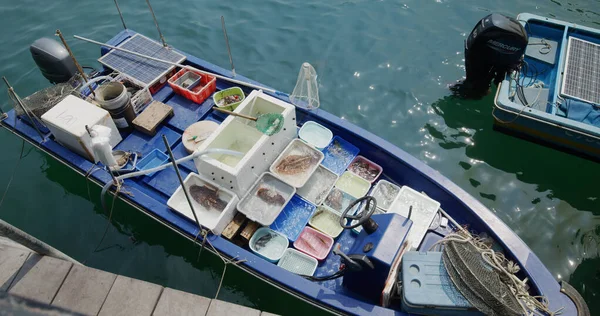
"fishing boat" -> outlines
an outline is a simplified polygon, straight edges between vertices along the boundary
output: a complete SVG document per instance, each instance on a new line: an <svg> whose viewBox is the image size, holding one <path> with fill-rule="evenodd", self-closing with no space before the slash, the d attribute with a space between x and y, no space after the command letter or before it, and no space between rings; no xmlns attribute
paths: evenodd
<svg viewBox="0 0 600 316"><path fill-rule="evenodd" d="M558 282L531 249L487 207L435 170L386 140L314 106L314 87L307 85L309 99L296 100L297 92L287 95L194 56L154 41L128 28L102 44L100 60L104 68L91 76L85 86L80 79L75 93L64 96L43 114L31 109L32 103L20 99L10 87L20 111L10 110L0 124L6 129L113 194L136 209L252 275L296 297L335 314L374 315L456 315L494 313L468 286L488 290L479 297L497 294L498 273L506 273L516 294L511 311L517 314L560 310L563 315L586 315L587 308L581 296L564 281ZM76 72L68 54L58 49L54 60L35 56L53 51L39 41L30 48L44 76L55 82L66 82ZM106 97L111 84L129 81L143 85L124 106L113 106L123 94ZM465 259L463 245L471 245L491 261L452 262ZM472 275L476 267L485 267L492 283L463 279L459 275ZM314 79L312 66L302 66L298 87ZM203 134L189 134L190 126L202 123ZM276 117L261 128L259 121L270 113ZM148 117L154 121L149 127L134 120ZM234 102L222 102L223 95L234 96ZM192 155L185 149L191 143ZM150 108L155 115L145 115ZM230 114L221 113L226 106Z"/></svg>
<svg viewBox="0 0 600 316"><path fill-rule="evenodd" d="M526 13L521 13L510 28L513 35L510 41L504 42L500 39L494 42L508 43L505 50L519 59L506 75L499 83L494 100L493 114L495 129L594 160L600 159L600 65L598 58L600 51L600 30L554 19ZM493 60L501 60L497 55L486 55Z"/></svg>

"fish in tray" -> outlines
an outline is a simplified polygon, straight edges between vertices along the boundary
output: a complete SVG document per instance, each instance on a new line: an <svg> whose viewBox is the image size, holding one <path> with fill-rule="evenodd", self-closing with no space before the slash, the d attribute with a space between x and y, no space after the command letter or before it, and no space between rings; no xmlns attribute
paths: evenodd
<svg viewBox="0 0 600 316"><path fill-rule="evenodd" d="M285 202L285 198L275 190L270 188L264 187L260 187L257 191L256 195L262 200L265 202L269 204L274 204L283 205Z"/></svg>
<svg viewBox="0 0 600 316"><path fill-rule="evenodd" d="M201 186L197 185L190 185L189 191L193 199L201 205L207 209L214 208L219 210L223 210L227 206L227 202L226 202L219 198L218 189L210 187L206 185Z"/></svg>
<svg viewBox="0 0 600 316"><path fill-rule="evenodd" d="M369 181L375 179L379 174L380 170L377 169L373 167L368 163L364 161L360 160L356 160L348 167L348 171L349 170L363 178L369 180Z"/></svg>
<svg viewBox="0 0 600 316"><path fill-rule="evenodd" d="M294 154L284 157L279 163L276 167L276 172L287 175L292 175L301 173L308 169L311 165L315 164L319 159L319 157L313 154L308 153L306 154Z"/></svg>
<svg viewBox="0 0 600 316"><path fill-rule="evenodd" d="M257 250L259 250L263 248L277 235L274 234L268 233L258 238L255 245Z"/></svg>

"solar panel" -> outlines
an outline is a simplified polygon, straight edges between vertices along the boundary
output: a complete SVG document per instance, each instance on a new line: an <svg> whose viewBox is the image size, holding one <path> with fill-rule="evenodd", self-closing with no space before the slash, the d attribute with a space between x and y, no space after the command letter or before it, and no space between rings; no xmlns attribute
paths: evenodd
<svg viewBox="0 0 600 316"><path fill-rule="evenodd" d="M570 37L568 44L564 78L562 84L561 95L568 96L577 99L595 104L600 104L600 45L583 40L578 38Z"/></svg>
<svg viewBox="0 0 600 316"><path fill-rule="evenodd" d="M113 49L97 60L107 67L119 72L127 75L145 85L150 85L154 83L167 73L172 70L174 66L140 57L124 52ZM122 48L149 56L173 62L180 63L185 60L185 56L177 52L170 48L166 48L161 44L146 37L140 34L136 34L116 47Z"/></svg>

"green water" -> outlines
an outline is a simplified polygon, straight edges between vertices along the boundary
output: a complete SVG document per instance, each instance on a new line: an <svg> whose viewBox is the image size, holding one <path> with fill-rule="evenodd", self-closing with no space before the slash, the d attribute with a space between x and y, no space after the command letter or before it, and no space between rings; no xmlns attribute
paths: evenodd
<svg viewBox="0 0 600 316"><path fill-rule="evenodd" d="M154 1L154 8L168 43L224 67L229 66L219 16L225 15L237 72L284 91L292 91L301 62L307 61L314 65L319 74L322 108L377 134L397 145L441 172L488 206L531 247L557 279L567 280L582 293L594 314L600 313L600 304L596 298L600 290L600 192L600 165L492 131L491 95L479 101L462 101L450 97L446 85L463 75L463 41L478 20L492 11L514 16L521 12L530 12L599 28L600 3L596 0L502 1L479 0L377 1L240 1L181 1ZM103 233L107 220L98 203L99 189L92 186L90 202L84 179L47 156L25 144L25 154L0 211L0 217L94 267L211 297L215 295L223 266L219 259L204 252L198 260L197 249L188 241L127 206L117 203L111 225L99 252L91 254ZM19 94L25 96L47 85L30 57L27 46L39 37L52 36L57 27L62 30L82 64L95 65L99 48L70 38L74 34L104 41L123 29L112 1L2 1L0 5L0 27L3 31L0 49L0 73L9 79ZM316 309L236 269L229 269L218 298L277 313L297 315L315 313ZM4 130L0 130L0 193L4 190L20 153L21 141ZM120 2L128 27L156 38L157 32L143 0ZM0 91L0 104L8 107L6 89Z"/></svg>

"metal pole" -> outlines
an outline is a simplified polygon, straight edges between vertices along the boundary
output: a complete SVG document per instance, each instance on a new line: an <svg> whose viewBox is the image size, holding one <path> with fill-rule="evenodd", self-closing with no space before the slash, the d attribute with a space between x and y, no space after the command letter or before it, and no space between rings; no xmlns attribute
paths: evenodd
<svg viewBox="0 0 600 316"><path fill-rule="evenodd" d="M175 170L183 191L188 202L195 220L198 226L200 231L202 231L202 227L199 221L194 208L192 201L189 196L188 191L184 184L184 180L182 178L178 167L176 163L176 161L172 152L168 141L165 135L162 136L162 137L168 153Z"/></svg>
<svg viewBox="0 0 600 316"><path fill-rule="evenodd" d="M4 221L0 219L0 236L3 236L36 252L39 254L48 256L68 261L80 265L82 264L49 245Z"/></svg>
<svg viewBox="0 0 600 316"><path fill-rule="evenodd" d="M154 22L158 31L159 35L164 47L168 47L168 46L161 31L157 20L152 7L149 1L150 0L146 0L148 6L152 15Z"/></svg>
<svg viewBox="0 0 600 316"><path fill-rule="evenodd" d="M8 88L9 95L13 96L17 104L23 111L31 122L32 125L40 137L43 142L44 140L44 136L38 128L30 113L22 102L22 101L16 93L13 88L9 83L5 76L1 77L4 81ZM36 116L36 119L39 123L40 121Z"/></svg>
<svg viewBox="0 0 600 316"><path fill-rule="evenodd" d="M58 29L57 28L55 35L59 36L64 46L68 52L77 68L85 82L87 83L88 81L87 77L84 71L80 65L77 61L75 57L67 43L60 30ZM93 88L91 84L89 87L92 94L95 98L95 93Z"/></svg>
<svg viewBox="0 0 600 316"><path fill-rule="evenodd" d="M276 94L282 94L284 93L272 89L242 81L223 76L213 73L197 69L193 67L169 61L164 60L149 56L125 49L118 47L109 45L104 43L89 39L76 35L74 35L75 38L81 40L99 45L100 46L106 47L134 55L143 58L172 65L179 67L188 69L192 71L216 77L216 78L233 83L245 86L250 88L262 90Z"/></svg>
<svg viewBox="0 0 600 316"><path fill-rule="evenodd" d="M127 29L126 25L119 6L117 0L114 0L115 5L117 9L121 20L123 25L124 29Z"/></svg>
<svg viewBox="0 0 600 316"><path fill-rule="evenodd" d="M234 65L230 48L230 46L226 29L225 25L224 16L221 16L222 29L223 29L225 40L228 52L230 62L232 70L233 77L237 76L236 75L235 69Z"/></svg>

